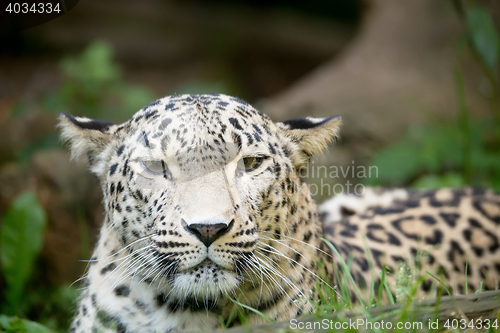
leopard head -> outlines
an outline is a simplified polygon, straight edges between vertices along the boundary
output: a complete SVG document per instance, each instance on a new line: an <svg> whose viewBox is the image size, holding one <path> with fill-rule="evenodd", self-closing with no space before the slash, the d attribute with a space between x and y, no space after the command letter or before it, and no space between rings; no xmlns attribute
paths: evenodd
<svg viewBox="0 0 500 333"><path fill-rule="evenodd" d="M290 271L291 260L298 262L295 240L309 242L303 234L316 235L319 229L317 225L310 224L316 209L307 188L299 173L310 157L325 148L337 135L341 121L340 117L324 118L302 118L276 123L248 104L236 98L223 95L176 95L157 100L140 110L128 121L119 125L101 121L61 114L60 123L63 138L69 142L71 152L74 157L87 156L91 170L99 179L104 196L106 230L116 235L117 240L129 255L127 270L141 278L164 282L163 287L171 289L170 297L176 298L195 297L214 299L225 293L232 293L251 284L271 286L301 277L303 270Z"/></svg>

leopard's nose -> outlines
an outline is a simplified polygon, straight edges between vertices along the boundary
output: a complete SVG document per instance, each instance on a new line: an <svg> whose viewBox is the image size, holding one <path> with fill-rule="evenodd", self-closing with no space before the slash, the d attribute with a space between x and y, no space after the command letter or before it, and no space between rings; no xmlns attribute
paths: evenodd
<svg viewBox="0 0 500 333"><path fill-rule="evenodd" d="M187 224L183 219L181 222L185 229L197 237L207 248L216 240L220 237L228 232L232 227L234 223L234 218L229 224L223 223L199 223Z"/></svg>

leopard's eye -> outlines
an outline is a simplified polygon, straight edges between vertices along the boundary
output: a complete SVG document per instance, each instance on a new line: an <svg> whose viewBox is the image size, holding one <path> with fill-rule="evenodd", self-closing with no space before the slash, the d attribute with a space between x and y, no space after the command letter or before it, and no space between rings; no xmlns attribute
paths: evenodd
<svg viewBox="0 0 500 333"><path fill-rule="evenodd" d="M153 175L164 175L166 178L171 179L171 174L165 162L160 160L149 160L145 161L140 162L143 168L149 173Z"/></svg>
<svg viewBox="0 0 500 333"><path fill-rule="evenodd" d="M256 157L246 157L241 159L238 163L238 169L243 170L246 172L250 172L255 170L262 164L266 157L262 157L258 156Z"/></svg>

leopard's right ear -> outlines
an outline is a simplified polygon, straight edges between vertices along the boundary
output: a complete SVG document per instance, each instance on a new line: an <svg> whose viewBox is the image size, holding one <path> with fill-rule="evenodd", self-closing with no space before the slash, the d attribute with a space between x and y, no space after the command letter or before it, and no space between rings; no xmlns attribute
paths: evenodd
<svg viewBox="0 0 500 333"><path fill-rule="evenodd" d="M80 117L75 117L64 113L60 113L58 126L61 130L61 138L65 141L69 143L72 158L76 158L83 155L87 155L91 164L99 153L103 151L109 143L113 135L119 127L109 122Z"/></svg>

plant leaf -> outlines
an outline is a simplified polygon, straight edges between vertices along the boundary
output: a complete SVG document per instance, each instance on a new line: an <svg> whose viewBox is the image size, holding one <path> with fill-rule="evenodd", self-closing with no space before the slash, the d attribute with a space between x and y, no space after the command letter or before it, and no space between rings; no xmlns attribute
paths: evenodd
<svg viewBox="0 0 500 333"><path fill-rule="evenodd" d="M422 160L419 146L410 140L406 138L392 145L379 152L374 156L370 165L377 166L376 176L372 178L367 178L368 185L378 185L382 184L399 185L416 173L422 168Z"/></svg>
<svg viewBox="0 0 500 333"><path fill-rule="evenodd" d="M7 286L5 296L7 303L6 313L14 313L18 312L21 301L23 289L31 273L34 260L41 250L43 239L43 233L46 222L46 218L44 210L38 201L34 193L26 192L17 197L9 208L3 220L0 232L0 259Z"/></svg>
<svg viewBox="0 0 500 333"><path fill-rule="evenodd" d="M28 320L22 319L16 316L8 316L0 313L0 332L13 333L55 333L54 331L39 323Z"/></svg>
<svg viewBox="0 0 500 333"><path fill-rule="evenodd" d="M0 332L4 332L11 333L11 332L22 333L26 332L26 328L22 320L16 316L12 317L6 316L8 315L1 314L0 317Z"/></svg>
<svg viewBox="0 0 500 333"><path fill-rule="evenodd" d="M235 300L234 300L228 296L225 296L235 304L246 309L251 311L259 315L265 319L269 322L273 323L275 321L263 313L258 310L251 307Z"/></svg>
<svg viewBox="0 0 500 333"><path fill-rule="evenodd" d="M496 69L498 59L499 47L499 40L493 20L486 10L478 6L475 6L468 10L467 9L466 18L471 40L473 47L490 73L494 73Z"/></svg>
<svg viewBox="0 0 500 333"><path fill-rule="evenodd" d="M29 333L55 333L54 331L43 325L33 321L23 319L22 321L26 329L26 332Z"/></svg>

